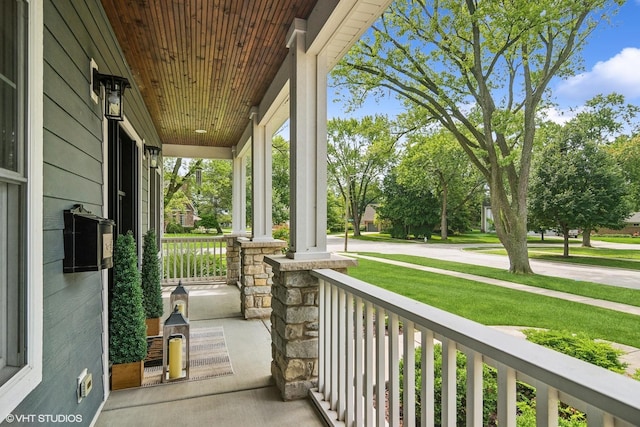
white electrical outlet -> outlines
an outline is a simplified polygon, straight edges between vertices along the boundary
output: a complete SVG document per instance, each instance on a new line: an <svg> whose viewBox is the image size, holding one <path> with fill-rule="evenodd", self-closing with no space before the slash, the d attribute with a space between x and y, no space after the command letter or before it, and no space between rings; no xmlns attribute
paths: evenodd
<svg viewBox="0 0 640 427"><path fill-rule="evenodd" d="M77 402L80 403L84 397L87 397L91 390L93 385L92 378L92 374L87 372L85 368L77 379Z"/></svg>

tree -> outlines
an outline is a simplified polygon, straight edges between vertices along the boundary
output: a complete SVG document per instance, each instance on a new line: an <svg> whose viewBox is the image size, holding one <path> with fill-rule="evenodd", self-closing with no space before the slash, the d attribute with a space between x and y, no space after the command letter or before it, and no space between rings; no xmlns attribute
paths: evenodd
<svg viewBox="0 0 640 427"><path fill-rule="evenodd" d="M450 226L449 217L457 216L460 227L469 222L463 220L464 214L460 215L469 203L474 204L476 208L482 203L484 179L473 166L466 154L448 131L440 130L429 134L417 133L410 134L407 151L398 167L399 180L406 186L418 189L420 187L432 189L433 194L438 197L440 204L440 220L441 240L447 240L448 230Z"/></svg>
<svg viewBox="0 0 640 427"><path fill-rule="evenodd" d="M609 144L611 140L621 132L626 124L630 124L640 109L632 104L625 104L624 96L616 93L605 95L598 95L587 101L581 110L575 117L564 125L560 131L560 139L564 138L574 149L579 149L588 143L604 146ZM590 247L591 227L585 225L582 235L583 241L581 246Z"/></svg>
<svg viewBox="0 0 640 427"><path fill-rule="evenodd" d="M381 219L391 223L391 237L405 239L411 236L429 238L440 217L439 202L427 187L417 186L407 186L398 181L397 170L393 170L384 178L383 189L384 203L377 209L377 213Z"/></svg>
<svg viewBox="0 0 640 427"><path fill-rule="evenodd" d="M636 135L632 137L620 137L613 143L607 147L607 151L612 155L621 169L625 177L631 198L633 209L635 211L640 211L640 135Z"/></svg>
<svg viewBox="0 0 640 427"><path fill-rule="evenodd" d="M337 81L348 86L356 101L364 99L368 91L390 90L407 103L408 108L423 108L426 113L425 119L437 122L452 133L488 183L497 234L509 256L511 273L531 273L527 250L527 194L537 120L536 114L544 100L548 85L553 77L570 75L579 64L571 61L599 20L611 15L616 6L604 0L539 0L535 2L512 1L444 0L434 2L423 0L397 0L372 27L371 32L355 45L334 71Z"/></svg>
<svg viewBox="0 0 640 427"><path fill-rule="evenodd" d="M197 170L202 168L202 159L192 160L183 164L183 158L164 158L164 179L165 187L164 200L165 206L169 205L174 195L188 184L194 176ZM183 172L183 167L187 169Z"/></svg>
<svg viewBox="0 0 640 427"><path fill-rule="evenodd" d="M274 135L272 142L272 188L273 192L272 203L272 213L273 223L277 225L287 223L290 218L289 202L290 198L289 173L289 142L284 139L281 135Z"/></svg>
<svg viewBox="0 0 640 427"><path fill-rule="evenodd" d="M564 140L546 147L532 178L530 191L529 206L530 221L548 228L559 228L564 237L564 257L569 257L568 233L571 228L591 229L602 227L618 228L622 226L622 221L629 216L630 210L624 178L613 160L602 147L592 141L577 145Z"/></svg>
<svg viewBox="0 0 640 427"><path fill-rule="evenodd" d="M391 133L391 125L385 116L366 116L361 119L334 119L328 122L328 172L337 187L354 222L354 235L360 235L359 225L366 206L375 201L379 195L378 184L385 172L390 166L395 153L395 144L399 138Z"/></svg>
<svg viewBox="0 0 640 427"><path fill-rule="evenodd" d="M222 234L222 230L220 225L222 216L231 211L232 207L232 166L230 161L226 160L202 160L200 168L201 179L200 182L190 182L189 185L192 200L198 212L198 215L209 225L213 225L213 227L209 227L205 224L197 223L208 228L216 228L217 234Z"/></svg>

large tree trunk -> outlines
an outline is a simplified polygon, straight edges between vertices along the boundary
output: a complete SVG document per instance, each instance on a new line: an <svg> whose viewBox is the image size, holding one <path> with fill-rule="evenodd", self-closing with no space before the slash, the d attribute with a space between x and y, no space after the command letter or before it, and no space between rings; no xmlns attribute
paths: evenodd
<svg viewBox="0 0 640 427"><path fill-rule="evenodd" d="M508 198L504 194L498 195L495 193L502 193L499 188L495 190L491 188L491 204L496 232L508 255L510 263L509 272L517 274L531 274L532 270L530 266L528 254L526 216L527 218L526 204L520 203L518 208L514 208L507 203Z"/></svg>
<svg viewBox="0 0 640 427"><path fill-rule="evenodd" d="M591 228L584 228L582 232L582 247L591 247Z"/></svg>
<svg viewBox="0 0 640 427"><path fill-rule="evenodd" d="M562 226L563 238L563 257L568 259L569 255L569 227L567 226Z"/></svg>

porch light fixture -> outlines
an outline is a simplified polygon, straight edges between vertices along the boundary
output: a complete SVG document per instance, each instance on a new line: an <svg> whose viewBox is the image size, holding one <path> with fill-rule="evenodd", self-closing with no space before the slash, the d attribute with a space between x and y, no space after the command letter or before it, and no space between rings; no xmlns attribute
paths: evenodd
<svg viewBox="0 0 640 427"><path fill-rule="evenodd" d="M161 152L161 148L156 146L149 145L145 145L145 148L148 154L149 158L149 167L155 170L158 166L158 161L159 153Z"/></svg>
<svg viewBox="0 0 640 427"><path fill-rule="evenodd" d="M118 76L99 73L94 67L93 72L93 90L99 97L100 93L100 83L105 87L105 101L104 114L107 119L122 121L123 119L123 97L125 89L131 86L127 78Z"/></svg>

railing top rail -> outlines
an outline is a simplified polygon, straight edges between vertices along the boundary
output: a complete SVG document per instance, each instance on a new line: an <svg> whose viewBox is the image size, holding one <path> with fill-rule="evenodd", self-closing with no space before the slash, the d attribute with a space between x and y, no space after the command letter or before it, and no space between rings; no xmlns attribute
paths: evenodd
<svg viewBox="0 0 640 427"><path fill-rule="evenodd" d="M373 303L404 318L482 354L498 362L514 368L522 373L631 423L637 423L640 418L640 382L580 360L509 335L464 318L329 269L320 269L311 271L312 275Z"/></svg>
<svg viewBox="0 0 640 427"><path fill-rule="evenodd" d="M223 240L228 236L205 236L183 237L162 237L161 240L163 242L190 241L212 241Z"/></svg>

